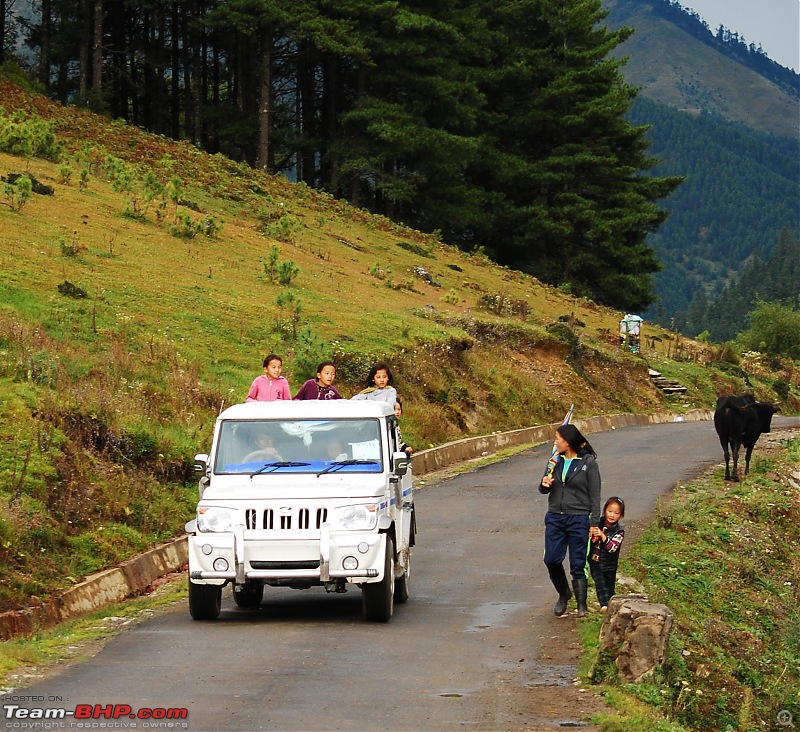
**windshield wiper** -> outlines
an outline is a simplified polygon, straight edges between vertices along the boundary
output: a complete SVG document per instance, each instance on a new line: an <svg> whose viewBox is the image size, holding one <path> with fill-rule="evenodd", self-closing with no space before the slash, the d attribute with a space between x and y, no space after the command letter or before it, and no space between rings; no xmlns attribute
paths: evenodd
<svg viewBox="0 0 800 732"><path fill-rule="evenodd" d="M317 477L323 474L327 473L345 466L356 465L378 464L379 460L367 459L347 459L349 460L333 461L328 467L317 473Z"/></svg>
<svg viewBox="0 0 800 732"><path fill-rule="evenodd" d="M250 478L256 475L261 474L271 468L270 472L273 472L275 469L287 467L295 467L306 466L311 464L307 462L285 461L266 462L262 467L250 474Z"/></svg>

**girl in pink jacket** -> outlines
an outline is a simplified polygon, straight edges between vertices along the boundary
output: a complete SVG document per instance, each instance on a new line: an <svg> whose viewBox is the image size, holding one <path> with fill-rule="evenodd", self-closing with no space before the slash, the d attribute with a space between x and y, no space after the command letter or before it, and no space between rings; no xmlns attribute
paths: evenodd
<svg viewBox="0 0 800 732"><path fill-rule="evenodd" d="M246 397L246 402L261 401L291 400L290 388L287 380L282 375L282 358L275 354L270 354L263 361L264 374L255 378Z"/></svg>

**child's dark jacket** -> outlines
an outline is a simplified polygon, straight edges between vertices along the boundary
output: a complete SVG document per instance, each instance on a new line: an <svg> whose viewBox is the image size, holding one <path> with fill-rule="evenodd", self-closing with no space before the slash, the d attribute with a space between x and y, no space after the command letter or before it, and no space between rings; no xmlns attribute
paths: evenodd
<svg viewBox="0 0 800 732"><path fill-rule="evenodd" d="M604 572L611 571L616 572L619 560L619 550L624 537L624 529L618 521L607 527L604 522L600 527L606 535L606 541L599 540L592 543L589 559L590 563L599 565L600 570Z"/></svg>

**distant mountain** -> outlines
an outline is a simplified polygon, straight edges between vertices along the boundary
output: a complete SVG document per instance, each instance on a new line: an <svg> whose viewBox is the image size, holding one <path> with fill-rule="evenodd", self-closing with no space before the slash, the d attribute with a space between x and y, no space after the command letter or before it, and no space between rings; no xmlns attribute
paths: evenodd
<svg viewBox="0 0 800 732"><path fill-rule="evenodd" d="M616 51L629 59L622 71L630 84L641 89L630 113L633 122L650 126L651 153L662 161L654 170L655 175L686 175L686 182L663 204L672 212L666 223L648 239L666 268L654 278L658 301L645 316L665 325L681 320L694 299L714 298L753 256L769 257L783 227L796 234L800 231L800 128L800 75L770 60L760 49L746 45L723 28L714 32L693 13L668 0L605 0L611 27L631 26L636 32Z"/></svg>
<svg viewBox="0 0 800 732"><path fill-rule="evenodd" d="M695 14L668 0L605 0L605 5L610 12L607 22L612 27L631 26L636 32L616 50L616 55L630 57L623 73L629 83L641 89L642 95L680 110L692 113L705 112L779 136L797 138L800 89L800 75L774 62L762 52L742 43L730 31L714 32Z"/></svg>

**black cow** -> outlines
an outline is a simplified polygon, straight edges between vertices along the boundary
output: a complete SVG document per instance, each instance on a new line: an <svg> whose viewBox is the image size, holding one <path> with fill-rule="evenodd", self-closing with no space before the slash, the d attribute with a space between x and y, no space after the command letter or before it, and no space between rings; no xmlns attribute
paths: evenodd
<svg viewBox="0 0 800 732"><path fill-rule="evenodd" d="M738 461L740 446L746 447L744 476L748 474L750 460L753 448L761 433L770 433L772 415L779 411L779 407L767 402L757 402L752 395L746 394L741 396L723 396L718 399L714 416L714 424L724 453L726 468L725 480L738 481ZM731 453L733 457L733 472L730 471L729 462Z"/></svg>

